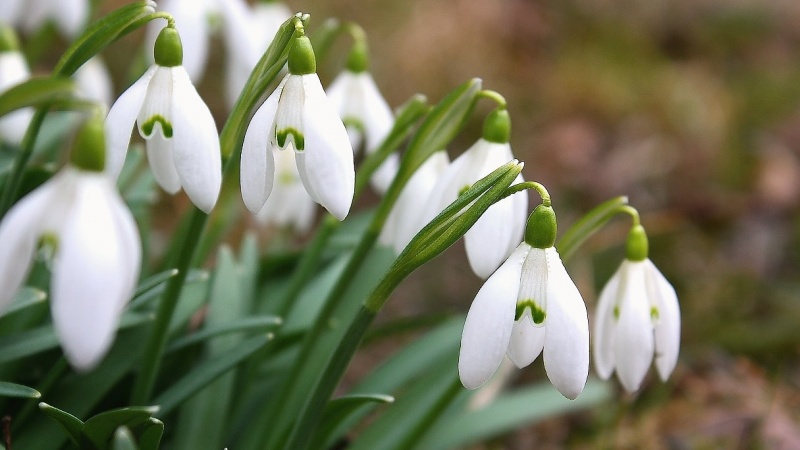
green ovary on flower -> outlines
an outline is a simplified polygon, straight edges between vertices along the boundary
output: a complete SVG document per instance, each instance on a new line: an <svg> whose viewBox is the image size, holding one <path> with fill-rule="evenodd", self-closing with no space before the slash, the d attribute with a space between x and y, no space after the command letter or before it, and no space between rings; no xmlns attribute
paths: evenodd
<svg viewBox="0 0 800 450"><path fill-rule="evenodd" d="M152 116L140 126L146 137L150 137L152 134L157 123L161 125L161 129L163 134L165 138L172 138L173 134L173 128L171 123L167 119L160 115Z"/></svg>
<svg viewBox="0 0 800 450"><path fill-rule="evenodd" d="M540 325L544 322L546 317L546 313L534 300L530 299L525 300L521 300L517 302L515 313L515 321L519 320L523 316L525 309L529 309L531 313L531 317L535 325Z"/></svg>
<svg viewBox="0 0 800 450"><path fill-rule="evenodd" d="M293 143L296 150L300 151L304 151L304 138L303 134L299 131L293 128L288 128L280 130L276 133L277 141L279 147L284 148L286 144L287 139L290 134L293 138Z"/></svg>

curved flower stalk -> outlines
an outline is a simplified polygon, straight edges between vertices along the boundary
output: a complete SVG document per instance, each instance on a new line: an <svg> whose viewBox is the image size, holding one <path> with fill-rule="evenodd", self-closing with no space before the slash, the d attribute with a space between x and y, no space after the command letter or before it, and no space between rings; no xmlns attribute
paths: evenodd
<svg viewBox="0 0 800 450"><path fill-rule="evenodd" d="M373 154L392 129L394 118L390 107L381 94L373 78L367 70L368 59L366 42L362 32L358 37L350 53L345 70L337 76L326 91L328 96L345 125L354 151L358 150L363 143L367 154ZM392 153L375 172L371 179L372 186L381 194L385 193L399 169L399 155Z"/></svg>
<svg viewBox="0 0 800 450"><path fill-rule="evenodd" d="M513 157L508 140L510 128L510 120L505 109L493 111L487 118L484 127L484 136L455 160L441 176L429 199L422 223L427 222L452 201L467 187ZM466 234L464 239L469 262L474 273L482 278L486 278L493 273L511 253L522 238L528 202L527 194L523 191L498 202L490 208ZM521 183L523 179L521 174L514 183Z"/></svg>
<svg viewBox="0 0 800 450"><path fill-rule="evenodd" d="M438 180L449 164L449 158L446 151L442 150L431 155L414 173L401 192L395 205L388 217L380 235L380 241L383 245L392 246L397 254L401 253L415 235L422 229L425 224L420 206L421 199L429 198Z"/></svg>
<svg viewBox="0 0 800 450"><path fill-rule="evenodd" d="M51 308L55 330L69 363L78 370L89 370L97 364L111 345L124 307L133 294L140 267L141 245L134 219L116 190L113 181L102 171L104 147L102 122L98 119L96 124L87 124L78 138L71 163L48 181L18 202L0 222L0 246L5 249L0 254L0 309L5 310L16 292L27 278L39 241L54 242L51 289Z"/></svg>
<svg viewBox="0 0 800 450"><path fill-rule="evenodd" d="M219 0L159 0L157 9L168 13L175 19L175 26L182 37L183 49L183 66L193 83L199 82L203 75L208 58L210 37L212 32L211 18L219 12L220 4ZM147 27L145 42L145 49L155 48L155 43L163 28L156 21L152 21ZM156 62L155 54L149 52L145 54L151 62ZM225 3L233 0L225 0L221 3Z"/></svg>
<svg viewBox="0 0 800 450"><path fill-rule="evenodd" d="M115 178L120 174L125 158L134 122L138 124L139 133L146 141L147 157L156 180L165 191L174 194L183 188L196 206L207 213L211 211L217 200L221 184L221 159L219 138L214 120L209 109L200 97L182 66L181 41L176 29L167 27L163 29L156 43L156 63L114 103L106 120L107 144L109 155L106 171Z"/></svg>
<svg viewBox="0 0 800 450"><path fill-rule="evenodd" d="M295 160L295 153L291 151L284 151L272 149L276 163L276 173L275 182L272 193L257 216L258 221L265 225L275 225L283 227L289 227L301 233L308 232L313 223L315 208L314 200L307 193L300 179Z"/></svg>
<svg viewBox="0 0 800 450"><path fill-rule="evenodd" d="M27 62L19 50L16 37L11 29L0 24L0 92L4 92L10 88L29 79L30 73ZM0 117L0 139L9 143L19 145L34 113L32 108L24 108Z"/></svg>
<svg viewBox="0 0 800 450"><path fill-rule="evenodd" d="M647 239L643 226L636 224L629 233L626 258L600 293L594 325L594 339L593 354L596 369L601 378L608 379L614 371L627 392L634 392L638 390L653 360L661 380L666 381L676 365L680 346L680 311L677 296L674 289L647 256Z"/></svg>
<svg viewBox="0 0 800 450"><path fill-rule="evenodd" d="M297 166L301 181L310 196L341 221L348 215L354 194L355 176L352 151L345 128L324 92L316 72L316 65L311 44L300 27L289 54L289 73L277 88L257 111L248 127L243 144L241 164L241 189L245 205L254 213L260 211L272 191L275 167L272 149L295 151Z"/></svg>
<svg viewBox="0 0 800 450"><path fill-rule="evenodd" d="M506 354L517 367L521 368L531 364L543 351L545 368L549 379L563 396L575 399L583 389L588 376L589 351L588 320L585 305L579 292L567 273L553 244L555 240L555 216L547 201L534 210L529 219L525 240L485 283L476 296L467 316L462 335L459 359L459 375L463 385L469 389L476 389L485 383L495 372Z"/></svg>
<svg viewBox="0 0 800 450"><path fill-rule="evenodd" d="M20 27L26 33L33 33L49 22L53 22L58 30L65 36L72 38L76 37L85 27L89 18L90 9L89 0L3 0L4 5L0 9L0 14L6 22Z"/></svg>

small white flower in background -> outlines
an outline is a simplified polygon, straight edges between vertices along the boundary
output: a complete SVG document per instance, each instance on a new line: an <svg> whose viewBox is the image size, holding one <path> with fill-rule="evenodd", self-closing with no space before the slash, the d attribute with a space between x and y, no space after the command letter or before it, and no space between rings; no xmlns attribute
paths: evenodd
<svg viewBox="0 0 800 450"><path fill-rule="evenodd" d="M199 82L204 73L208 57L210 40L213 19L219 11L220 5L233 0L158 0L158 10L166 12L172 15L175 21L175 26L182 38L183 50L183 66L193 83ZM162 29L160 21L150 21L146 32L145 49L152 49ZM145 53L151 63L155 61L155 55L150 52Z"/></svg>
<svg viewBox="0 0 800 450"><path fill-rule="evenodd" d="M258 2L251 7L245 2L241 0L226 0L220 10L223 21L222 28L226 50L226 68L225 96L229 107L233 107L251 72L266 50L282 24L292 16L292 11L284 4L280 2Z"/></svg>
<svg viewBox="0 0 800 450"><path fill-rule="evenodd" d="M243 144L241 164L241 186L243 199L247 208L256 214L260 211L272 191L275 167L272 150L276 147L284 151L294 151L300 179L309 195L341 221L348 215L353 200L355 179L353 153L344 125L326 96L316 72L316 65L310 41L302 34L294 39L289 54L289 73L255 114L248 127Z"/></svg>
<svg viewBox="0 0 800 450"><path fill-rule="evenodd" d="M462 335L458 366L460 379L466 388L475 389L484 384L495 372L506 354L517 367L521 368L531 364L543 351L545 369L552 384L567 398L575 399L583 389L588 376L589 350L588 320L585 305L579 292L567 273L552 242L555 238L555 217L551 208L540 205L531 215L552 215L553 233L544 232L545 236L529 236L542 230L529 230L526 234L526 242L521 243L506 261L487 280L479 291L469 310Z"/></svg>
<svg viewBox="0 0 800 450"><path fill-rule="evenodd" d="M358 150L363 142L367 155L374 153L391 130L394 122L393 114L388 104L381 94L373 78L367 70L368 59L365 39L358 39L350 52L346 69L337 76L326 91L329 98L345 124L354 151ZM381 194L385 193L399 169L399 155L391 154L375 172L370 180L373 187Z"/></svg>
<svg viewBox="0 0 800 450"><path fill-rule="evenodd" d="M441 176L426 205L423 224L428 222L474 183L513 158L508 139L510 124L507 112L503 109L494 111L487 117L484 127L484 136L457 158L452 163ZM464 236L464 240L469 263L474 273L482 278L487 278L507 258L522 239L528 202L527 193L523 191L506 198L491 206L486 212ZM520 183L523 179L521 175L513 182Z"/></svg>
<svg viewBox="0 0 800 450"><path fill-rule="evenodd" d="M300 233L304 233L308 231L313 223L315 209L315 202L306 191L300 179L295 160L295 152L273 149L276 168L275 182L272 193L257 216L258 221L265 225L275 225L283 227L290 227Z"/></svg>
<svg viewBox="0 0 800 450"><path fill-rule="evenodd" d="M6 310L14 295L26 279L40 241L53 243L51 294L51 308L55 330L68 361L78 370L89 370L97 364L111 345L123 310L134 291L140 268L141 244L134 219L119 195L112 179L102 172L103 132L102 121L98 119L95 127L86 126L79 136L73 155L73 162L13 206L0 223L0 273L0 310Z"/></svg>
<svg viewBox="0 0 800 450"><path fill-rule="evenodd" d="M415 171L401 192L381 232L380 241L383 245L392 246L399 255L412 239L427 223L423 222L422 209L420 205L421 199L429 198L438 180L449 164L449 158L445 150L434 153Z"/></svg>
<svg viewBox="0 0 800 450"><path fill-rule="evenodd" d="M10 28L0 24L0 72L0 93L29 79L30 73L27 62L18 48L16 37ZM23 108L0 117L0 139L9 143L19 145L27 129L33 114L32 108Z"/></svg>
<svg viewBox="0 0 800 450"><path fill-rule="evenodd" d="M89 0L3 0L0 3L8 3L0 11L7 22L19 27L27 34L33 34L41 28L48 22L53 22L61 34L70 38L75 38L85 27L89 18L90 9Z"/></svg>
<svg viewBox="0 0 800 450"><path fill-rule="evenodd" d="M639 224L630 231L627 257L600 293L594 325L594 337L593 354L596 369L601 378L608 379L614 371L627 392L637 392L654 358L657 371L662 381L666 381L676 365L680 346L680 311L677 296L674 289L647 256L647 239L643 229Z"/></svg>
<svg viewBox="0 0 800 450"><path fill-rule="evenodd" d="M99 103L105 106L106 110L111 107L113 100L113 85L109 74L105 64L99 56L95 56L84 63L75 73L73 77L76 82L79 97Z"/></svg>
<svg viewBox="0 0 800 450"><path fill-rule="evenodd" d="M219 138L214 120L208 107L197 93L181 63L180 38L174 28L164 28L156 43L156 63L116 101L109 112L106 122L107 144L109 156L106 171L115 178L120 174L128 147L134 122L138 124L139 133L146 141L147 157L156 180L165 191L174 194L183 188L193 203L204 212L210 212L216 202L221 187L221 159Z"/></svg>

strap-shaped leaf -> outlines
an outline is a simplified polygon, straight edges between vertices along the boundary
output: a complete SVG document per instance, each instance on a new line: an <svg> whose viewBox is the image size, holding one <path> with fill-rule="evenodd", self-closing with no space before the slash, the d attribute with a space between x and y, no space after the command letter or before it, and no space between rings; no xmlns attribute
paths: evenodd
<svg viewBox="0 0 800 450"><path fill-rule="evenodd" d="M120 427L125 427L132 428L143 424L157 412L159 408L150 406L151 407L131 407L112 410L101 413L92 417L85 422L81 431L81 441L82 445L86 446L90 445L99 450L103 450L107 448L110 440L114 439L116 449L116 439L115 434Z"/></svg>
<svg viewBox="0 0 800 450"><path fill-rule="evenodd" d="M27 398L36 399L41 397L41 393L34 389L23 385L7 382L0 381L0 397L4 397Z"/></svg>
<svg viewBox="0 0 800 450"><path fill-rule="evenodd" d="M157 419L153 418L149 418L146 422L132 429L132 430L138 441L138 446L140 450L158 450L164 430L164 423Z"/></svg>
<svg viewBox="0 0 800 450"><path fill-rule="evenodd" d="M336 435L342 424L347 422L351 416L367 408L376 404L387 404L395 402L393 396L382 394L352 394L332 400L327 404L318 429L313 442L310 448L328 448L329 446L324 444L333 436Z"/></svg>
<svg viewBox="0 0 800 450"><path fill-rule="evenodd" d="M118 428L114 434L112 449L115 450L138 450L135 440L130 430L127 427L123 426Z"/></svg>
<svg viewBox="0 0 800 450"><path fill-rule="evenodd" d="M84 424L81 420L71 414L43 402L42 401L39 405L40 410L46 415L56 421L67 433L71 442L77 446L79 444L81 436L81 431Z"/></svg>
<svg viewBox="0 0 800 450"><path fill-rule="evenodd" d="M18 109L27 107L42 106L70 97L75 89L75 85L73 81L69 79L56 77L35 77L14 86L0 94L0 117Z"/></svg>

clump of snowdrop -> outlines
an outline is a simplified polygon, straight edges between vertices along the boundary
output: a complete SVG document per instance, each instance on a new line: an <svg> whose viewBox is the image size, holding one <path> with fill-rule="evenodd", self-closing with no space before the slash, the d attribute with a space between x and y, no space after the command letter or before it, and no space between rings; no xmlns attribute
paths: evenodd
<svg viewBox="0 0 800 450"><path fill-rule="evenodd" d="M643 227L637 223L632 228L627 239L626 258L601 292L594 324L593 353L596 370L602 379L608 379L614 371L627 392L637 392L653 360L661 380L666 381L676 365L680 346L680 311L677 296L673 288L648 257L648 241Z"/></svg>
<svg viewBox="0 0 800 450"><path fill-rule="evenodd" d="M427 223L455 199L460 193L490 172L513 158L509 141L511 122L506 108L498 108L488 115L484 123L483 136L475 144L454 160L441 176L431 195L426 201L425 213L422 223ZM524 225L528 202L527 195L524 190L498 202L490 208L466 234L464 238L469 263L474 272L482 278L487 278L507 258L522 239ZM521 174L515 182L523 182Z"/></svg>
<svg viewBox="0 0 800 450"><path fill-rule="evenodd" d="M394 119L391 109L379 90L373 78L368 71L368 53L366 39L361 31L355 35L356 41L348 57L346 68L334 80L326 91L330 99L345 125L353 148L356 152L363 145L367 154L373 154L392 129ZM397 173L400 164L398 155L393 153L377 168L370 181L373 187L380 193L385 193Z"/></svg>
<svg viewBox="0 0 800 450"><path fill-rule="evenodd" d="M88 370L95 366L111 346L122 312L133 294L140 270L141 244L134 219L117 191L113 181L104 172L105 150L102 121L98 119L88 122L79 134L69 164L49 180L22 199L10 209L0 224L0 276L0 310L7 309L15 293L26 282L38 245L52 245L51 311L56 332L68 361L78 370Z"/></svg>
<svg viewBox="0 0 800 450"><path fill-rule="evenodd" d="M106 119L107 144L109 155L106 171L116 179L121 171L129 144L134 121L138 126L139 133L146 141L147 157L156 180L165 191L173 194L183 188L193 203L204 212L210 212L216 202L221 187L221 159L219 138L213 116L193 86L186 71L182 65L183 58L181 38L175 28L168 26L162 30L155 44L155 63L114 103Z"/></svg>
<svg viewBox="0 0 800 450"><path fill-rule="evenodd" d="M585 305L579 292L567 273L554 246L556 231L556 219L548 197L533 212L529 218L524 240L500 267L487 280L476 296L468 313L462 335L458 367L460 379L466 388L475 389L484 384L495 372L506 354L518 368L529 366L542 352L548 378L564 397L575 399L582 391L588 377L589 351L588 319Z"/></svg>
<svg viewBox="0 0 800 450"><path fill-rule="evenodd" d="M353 200L355 177L352 149L344 126L323 89L316 72L316 62L310 41L299 26L293 39L288 59L289 73L256 112L248 127L243 143L241 165L241 185L243 200L248 209L257 214L263 207L272 191L275 174L274 147L284 151L294 151L299 175L303 185L310 196L341 221L348 215Z"/></svg>
<svg viewBox="0 0 800 450"><path fill-rule="evenodd" d="M19 49L18 41L14 32L10 27L0 24L0 93L29 79L30 73L27 62ZM21 142L34 111L30 108L23 108L0 117L0 139L6 142L17 145Z"/></svg>

